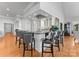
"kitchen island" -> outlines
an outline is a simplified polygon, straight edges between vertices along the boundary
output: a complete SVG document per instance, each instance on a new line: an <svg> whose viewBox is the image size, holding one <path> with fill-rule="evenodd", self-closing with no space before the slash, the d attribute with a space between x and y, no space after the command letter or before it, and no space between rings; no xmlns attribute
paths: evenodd
<svg viewBox="0 0 79 59"><path fill-rule="evenodd" d="M45 38L45 32L34 32L35 44L35 48L38 52L42 52L42 38Z"/></svg>

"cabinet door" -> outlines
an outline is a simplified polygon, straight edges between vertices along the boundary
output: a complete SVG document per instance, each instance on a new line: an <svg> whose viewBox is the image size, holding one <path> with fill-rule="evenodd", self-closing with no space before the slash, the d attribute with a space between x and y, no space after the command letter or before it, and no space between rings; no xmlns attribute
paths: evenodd
<svg viewBox="0 0 79 59"><path fill-rule="evenodd" d="M34 20L33 23L33 31L37 31L38 29L38 22Z"/></svg>

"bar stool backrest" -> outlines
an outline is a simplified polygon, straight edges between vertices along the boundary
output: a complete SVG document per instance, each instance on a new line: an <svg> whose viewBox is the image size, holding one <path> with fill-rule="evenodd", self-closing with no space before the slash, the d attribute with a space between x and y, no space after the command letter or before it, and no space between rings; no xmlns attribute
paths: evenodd
<svg viewBox="0 0 79 59"><path fill-rule="evenodd" d="M23 35L23 42L26 44L32 43L32 33L27 33Z"/></svg>
<svg viewBox="0 0 79 59"><path fill-rule="evenodd" d="M64 37L64 31L62 31L61 30L60 39Z"/></svg>
<svg viewBox="0 0 79 59"><path fill-rule="evenodd" d="M51 33L51 35L52 36L50 40L53 41L54 40L55 32Z"/></svg>
<svg viewBox="0 0 79 59"><path fill-rule="evenodd" d="M16 29L15 32L16 32L16 36L19 37L20 36L19 29Z"/></svg>

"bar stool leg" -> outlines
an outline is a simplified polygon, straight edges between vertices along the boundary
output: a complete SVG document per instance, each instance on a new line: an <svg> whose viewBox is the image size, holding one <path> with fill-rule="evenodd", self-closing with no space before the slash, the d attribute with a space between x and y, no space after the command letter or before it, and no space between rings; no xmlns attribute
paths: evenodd
<svg viewBox="0 0 79 59"><path fill-rule="evenodd" d="M32 47L32 42L31 44L31 57L33 52Z"/></svg>
<svg viewBox="0 0 79 59"><path fill-rule="evenodd" d="M62 38L62 45L64 48L64 43Z"/></svg>
<svg viewBox="0 0 79 59"><path fill-rule="evenodd" d="M35 50L35 39L34 41L34 52Z"/></svg>
<svg viewBox="0 0 79 59"><path fill-rule="evenodd" d="M20 49L21 40L19 37L19 47Z"/></svg>
<svg viewBox="0 0 79 59"><path fill-rule="evenodd" d="M25 44L23 44L23 56L25 56Z"/></svg>
<svg viewBox="0 0 79 59"><path fill-rule="evenodd" d="M43 56L43 42L42 44L42 58Z"/></svg>
<svg viewBox="0 0 79 59"><path fill-rule="evenodd" d="M58 49L60 52L60 50L59 39L58 42Z"/></svg>
<svg viewBox="0 0 79 59"><path fill-rule="evenodd" d="M27 45L27 51L28 49L28 43Z"/></svg>
<svg viewBox="0 0 79 59"><path fill-rule="evenodd" d="M16 37L16 45L17 43L17 35Z"/></svg>
<svg viewBox="0 0 79 59"><path fill-rule="evenodd" d="M64 48L64 43L62 41L62 45Z"/></svg>
<svg viewBox="0 0 79 59"><path fill-rule="evenodd" d="M51 43L51 47L52 57L54 57L53 46Z"/></svg>

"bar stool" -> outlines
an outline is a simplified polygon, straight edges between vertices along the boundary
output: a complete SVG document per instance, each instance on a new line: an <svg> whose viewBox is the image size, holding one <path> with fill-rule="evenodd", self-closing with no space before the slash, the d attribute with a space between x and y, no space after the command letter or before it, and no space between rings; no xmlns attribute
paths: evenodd
<svg viewBox="0 0 79 59"><path fill-rule="evenodd" d="M53 51L53 41L54 35L55 33L50 34L52 35L51 39L47 39L45 38L42 42L42 55L43 57L43 53L52 53L52 56L54 56ZM51 52L48 52L44 51L44 47L52 49L51 50ZM44 44L50 44L50 46L44 46Z"/></svg>
<svg viewBox="0 0 79 59"><path fill-rule="evenodd" d="M58 31L56 35L56 31L55 33L53 45L53 47L57 47L60 52L60 44L59 46L60 42L60 31Z"/></svg>
<svg viewBox="0 0 79 59"><path fill-rule="evenodd" d="M34 44L34 50L35 48L35 41L32 35L32 33L27 33L23 35L23 56L25 56L25 51L31 51L31 57L33 53L33 51L32 46L33 48L33 42ZM25 46L27 45L28 46L31 44L31 50L28 49L28 50L25 48L29 48Z"/></svg>
<svg viewBox="0 0 79 59"><path fill-rule="evenodd" d="M19 33L19 49L21 44L22 44L23 38L24 31L20 30Z"/></svg>

